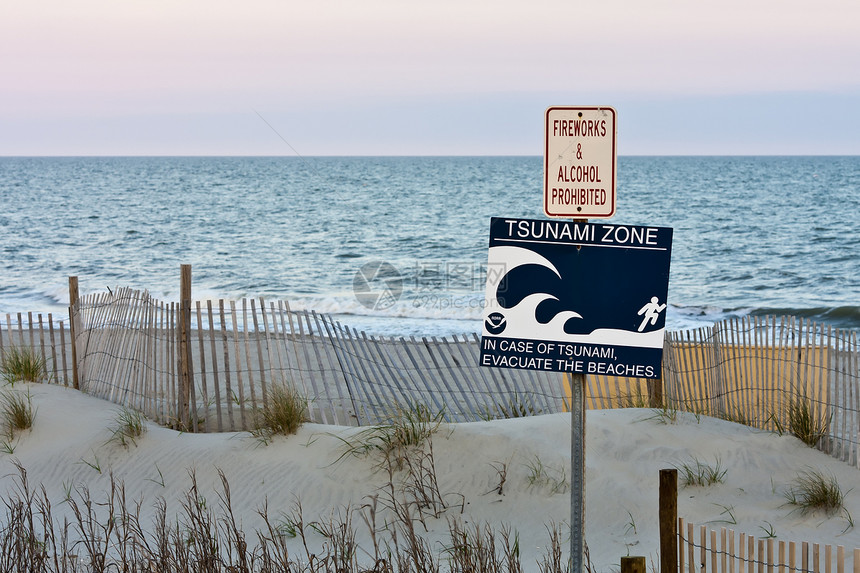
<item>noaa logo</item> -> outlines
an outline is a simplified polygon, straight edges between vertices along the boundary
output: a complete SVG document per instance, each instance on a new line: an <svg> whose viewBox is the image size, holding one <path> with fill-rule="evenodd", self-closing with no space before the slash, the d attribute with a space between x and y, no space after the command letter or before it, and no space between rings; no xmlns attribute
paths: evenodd
<svg viewBox="0 0 860 573"><path fill-rule="evenodd" d="M485 321L485 328L490 334L497 335L502 333L505 329L507 325L506 319L504 315L498 312L493 312L488 315Z"/></svg>

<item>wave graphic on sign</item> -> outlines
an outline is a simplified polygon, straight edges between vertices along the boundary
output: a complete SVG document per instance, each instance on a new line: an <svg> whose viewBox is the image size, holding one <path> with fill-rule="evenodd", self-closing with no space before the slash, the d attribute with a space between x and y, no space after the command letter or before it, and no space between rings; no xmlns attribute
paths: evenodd
<svg viewBox="0 0 860 573"><path fill-rule="evenodd" d="M525 339L597 344L609 344L642 347L661 348L663 343L663 330L642 333L624 330L603 328L595 330L588 334L573 334L566 332L564 327L568 320L582 318L581 313L571 309L560 310L547 322L541 322L537 319L539 306L546 301L559 301L558 297L548 292L536 292L526 295L511 306L505 305L505 295L511 291L509 282L512 271L527 265L534 265L550 270L561 283L562 275L552 262L532 250L513 246L496 246L489 249L489 258L485 316L484 335L496 335ZM503 331L491 333L487 330L487 317L497 313L503 315L506 325Z"/></svg>

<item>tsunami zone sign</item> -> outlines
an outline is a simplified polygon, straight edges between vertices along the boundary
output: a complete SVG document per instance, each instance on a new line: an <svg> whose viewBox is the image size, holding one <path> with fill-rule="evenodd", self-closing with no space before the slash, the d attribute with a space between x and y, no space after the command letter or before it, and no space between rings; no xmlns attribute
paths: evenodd
<svg viewBox="0 0 860 573"><path fill-rule="evenodd" d="M491 222L487 273L486 296L480 354L481 366L649 378L660 377L666 311L672 236L672 228L616 225L567 221L493 218Z"/></svg>

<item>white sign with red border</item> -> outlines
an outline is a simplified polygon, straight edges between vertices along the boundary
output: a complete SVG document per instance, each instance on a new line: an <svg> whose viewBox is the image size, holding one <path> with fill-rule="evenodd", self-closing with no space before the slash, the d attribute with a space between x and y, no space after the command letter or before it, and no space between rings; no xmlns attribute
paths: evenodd
<svg viewBox="0 0 860 573"><path fill-rule="evenodd" d="M616 112L612 107L596 106L552 106L546 110L544 167L544 213L550 217L581 218L585 219L613 217L616 210Z"/></svg>

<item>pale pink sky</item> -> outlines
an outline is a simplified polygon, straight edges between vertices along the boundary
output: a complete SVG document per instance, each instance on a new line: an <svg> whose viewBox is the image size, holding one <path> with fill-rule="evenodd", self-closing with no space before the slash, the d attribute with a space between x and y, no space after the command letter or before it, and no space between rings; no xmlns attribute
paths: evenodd
<svg viewBox="0 0 860 573"><path fill-rule="evenodd" d="M443 0L285 1L157 0L142 2L33 0L0 3L0 155L163 154L290 155L294 153L257 115L257 111L302 155L437 154L542 154L543 111L550 105L613 105L618 111L620 153L769 153L860 154L860 4L854 0L683 0L603 0L586 3L568 0Z"/></svg>

